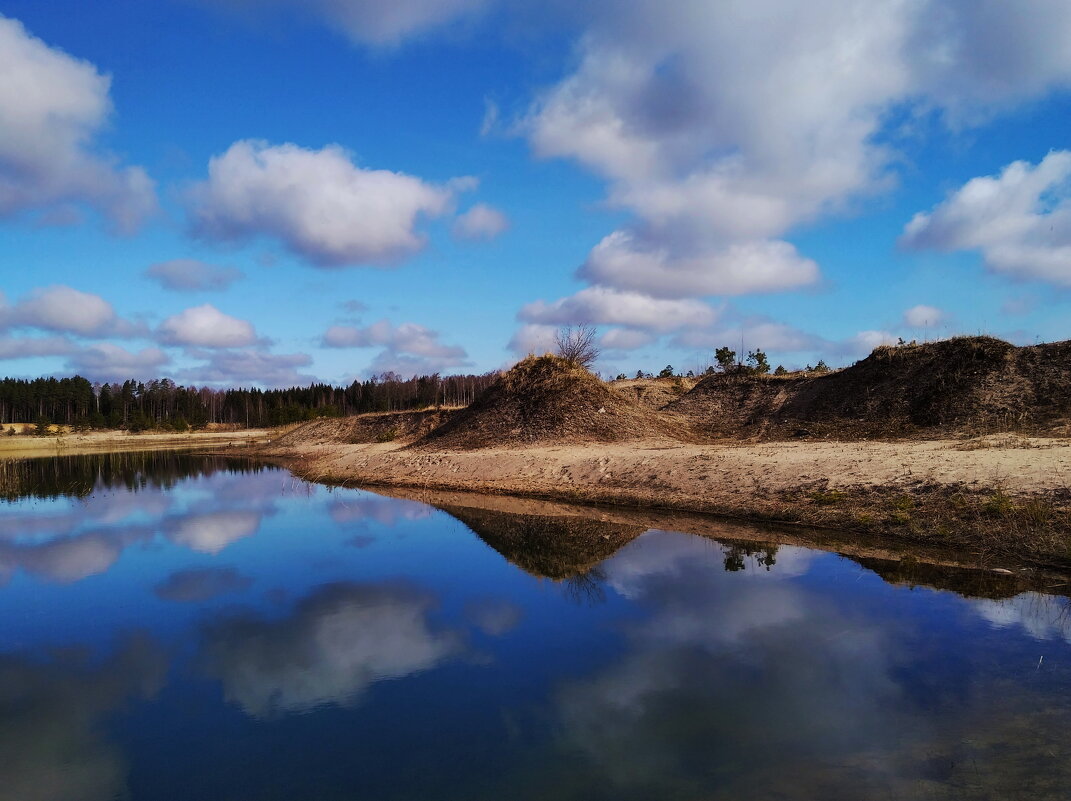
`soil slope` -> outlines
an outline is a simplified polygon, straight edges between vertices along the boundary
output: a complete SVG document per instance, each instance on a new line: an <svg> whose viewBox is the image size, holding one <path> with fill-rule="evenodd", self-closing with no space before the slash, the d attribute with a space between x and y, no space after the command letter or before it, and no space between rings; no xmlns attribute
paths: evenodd
<svg viewBox="0 0 1071 801"><path fill-rule="evenodd" d="M932 343L877 348L869 357L844 370L820 376L769 377L718 375L705 379L668 409L686 417L699 433L707 436L776 439L813 436L847 439L867 437L927 437L958 434L976 435L997 431L1067 434L1071 420L1071 341L1020 348L990 337L963 337Z"/></svg>
<svg viewBox="0 0 1071 801"><path fill-rule="evenodd" d="M613 442L661 436L688 438L691 433L669 415L661 414L612 390L596 376L557 357L547 355L525 359L506 372L471 404L414 445L419 448L464 450L511 444Z"/></svg>
<svg viewBox="0 0 1071 801"><path fill-rule="evenodd" d="M276 440L281 446L336 443L351 444L362 444L397 441L410 442L423 436L450 419L457 409L429 409L416 411L369 413L341 418L324 418L304 424Z"/></svg>

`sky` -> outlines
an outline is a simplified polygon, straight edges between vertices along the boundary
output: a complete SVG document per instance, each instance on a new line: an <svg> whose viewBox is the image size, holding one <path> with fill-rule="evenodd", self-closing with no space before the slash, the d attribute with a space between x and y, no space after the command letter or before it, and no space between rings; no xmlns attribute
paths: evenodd
<svg viewBox="0 0 1071 801"><path fill-rule="evenodd" d="M1071 339L1071 4L1064 0L616 0L301 0L0 0L0 376L81 375L96 381L168 377L187 385L266 387L363 380L376 374L484 373L550 349L559 326L587 323L598 328L602 374L703 370L718 346L766 351L773 365L850 364L884 343L986 333L1021 344Z"/></svg>

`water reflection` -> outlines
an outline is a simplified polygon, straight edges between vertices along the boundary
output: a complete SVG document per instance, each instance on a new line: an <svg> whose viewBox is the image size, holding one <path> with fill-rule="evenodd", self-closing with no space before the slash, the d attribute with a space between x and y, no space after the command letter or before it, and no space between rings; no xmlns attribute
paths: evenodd
<svg viewBox="0 0 1071 801"><path fill-rule="evenodd" d="M227 700L238 704L251 716L268 717L281 712L304 712L325 704L349 705L376 680L398 678L430 669L460 650L463 640L458 632L433 626L428 615L437 603L432 595L405 584L334 584L322 587L298 604L292 615L282 620L266 620L254 614L242 614L213 623L205 633L205 670L221 680Z"/></svg>
<svg viewBox="0 0 1071 801"><path fill-rule="evenodd" d="M773 533L720 525L717 538L682 533L650 514L440 495L426 502L298 483L288 473L211 460L167 460L156 477L150 461L114 461L121 475L108 478L108 463L77 465L78 481L62 478L62 466L36 467L19 475L51 475L52 487L0 507L0 747L0 799L199 798L648 799L1060 798L1071 784L1071 632L1067 598L1023 590L1024 578L869 556L848 557L781 543ZM55 486L84 487L83 476L95 476L89 494L56 495Z"/></svg>
<svg viewBox="0 0 1071 801"><path fill-rule="evenodd" d="M560 516L502 512L471 506L437 504L438 507L460 521L492 548L512 563L534 576L556 579L568 579L585 576L601 562L643 532L645 528L574 516Z"/></svg>
<svg viewBox="0 0 1071 801"><path fill-rule="evenodd" d="M122 489L132 492L148 489L170 488L180 481L191 477L210 476L219 471L236 472L259 472L269 468L251 460L226 457L207 457L172 451L145 451L137 452L61 456L25 459L0 459L0 499L15 500L26 497L53 499L61 497L84 497L104 489Z"/></svg>
<svg viewBox="0 0 1071 801"><path fill-rule="evenodd" d="M101 734L102 721L132 699L151 699L161 688L167 664L161 649L145 636L128 637L111 657L97 664L88 662L84 654L72 650L44 660L0 655L0 798L4 801L63 801L74 799L93 801L127 797L127 763L122 750Z"/></svg>
<svg viewBox="0 0 1071 801"><path fill-rule="evenodd" d="M197 603L213 599L219 596L243 591L251 585L252 580L230 567L211 567L207 568L196 568L177 571L155 587L154 592L160 599L183 603Z"/></svg>
<svg viewBox="0 0 1071 801"><path fill-rule="evenodd" d="M215 555L235 541L255 534L261 524L261 514L247 510L229 510L203 514L188 515L170 522L167 536L174 542L200 552Z"/></svg>

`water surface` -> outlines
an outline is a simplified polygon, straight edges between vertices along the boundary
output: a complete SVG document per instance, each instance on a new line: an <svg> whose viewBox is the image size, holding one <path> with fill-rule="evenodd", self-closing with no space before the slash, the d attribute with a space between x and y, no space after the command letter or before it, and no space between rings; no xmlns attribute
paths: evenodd
<svg viewBox="0 0 1071 801"><path fill-rule="evenodd" d="M287 472L247 462L163 452L0 463L0 781L0 799L861 799L1066 799L1071 779L1071 629L1066 598L1032 593L1008 596L999 584L926 570L926 586L906 580L902 569L804 548L735 539L724 541L602 519L493 510L455 502L436 507L361 491L306 484Z"/></svg>

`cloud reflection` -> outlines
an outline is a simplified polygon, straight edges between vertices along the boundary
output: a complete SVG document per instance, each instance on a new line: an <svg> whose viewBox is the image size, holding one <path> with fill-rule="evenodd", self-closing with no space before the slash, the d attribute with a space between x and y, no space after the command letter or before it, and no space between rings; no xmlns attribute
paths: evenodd
<svg viewBox="0 0 1071 801"><path fill-rule="evenodd" d="M225 620L207 629L204 657L208 672L221 680L227 700L242 707L250 715L263 718L281 713L307 711L326 704L350 705L370 684L383 679L398 678L432 668L460 651L462 642L458 632L434 629L428 615L435 604L433 597L406 584L338 584L324 586L299 603L291 617L276 621L246 615Z"/></svg>
<svg viewBox="0 0 1071 801"><path fill-rule="evenodd" d="M176 572L155 587L154 592L161 599L177 602L192 603L206 601L225 594L242 591L252 584L252 579L241 575L233 568L196 568Z"/></svg>
<svg viewBox="0 0 1071 801"><path fill-rule="evenodd" d="M122 752L101 736L101 720L131 697L150 698L160 689L166 672L166 661L161 651L145 637L129 638L116 654L101 665L88 665L76 656L41 662L0 655L0 801L100 801L128 797L125 778L127 769Z"/></svg>
<svg viewBox="0 0 1071 801"><path fill-rule="evenodd" d="M261 514L255 511L240 510L238 511L224 511L184 516L173 521L167 535L173 542L202 553L217 554L229 545L240 539L251 536L257 532L261 522Z"/></svg>

